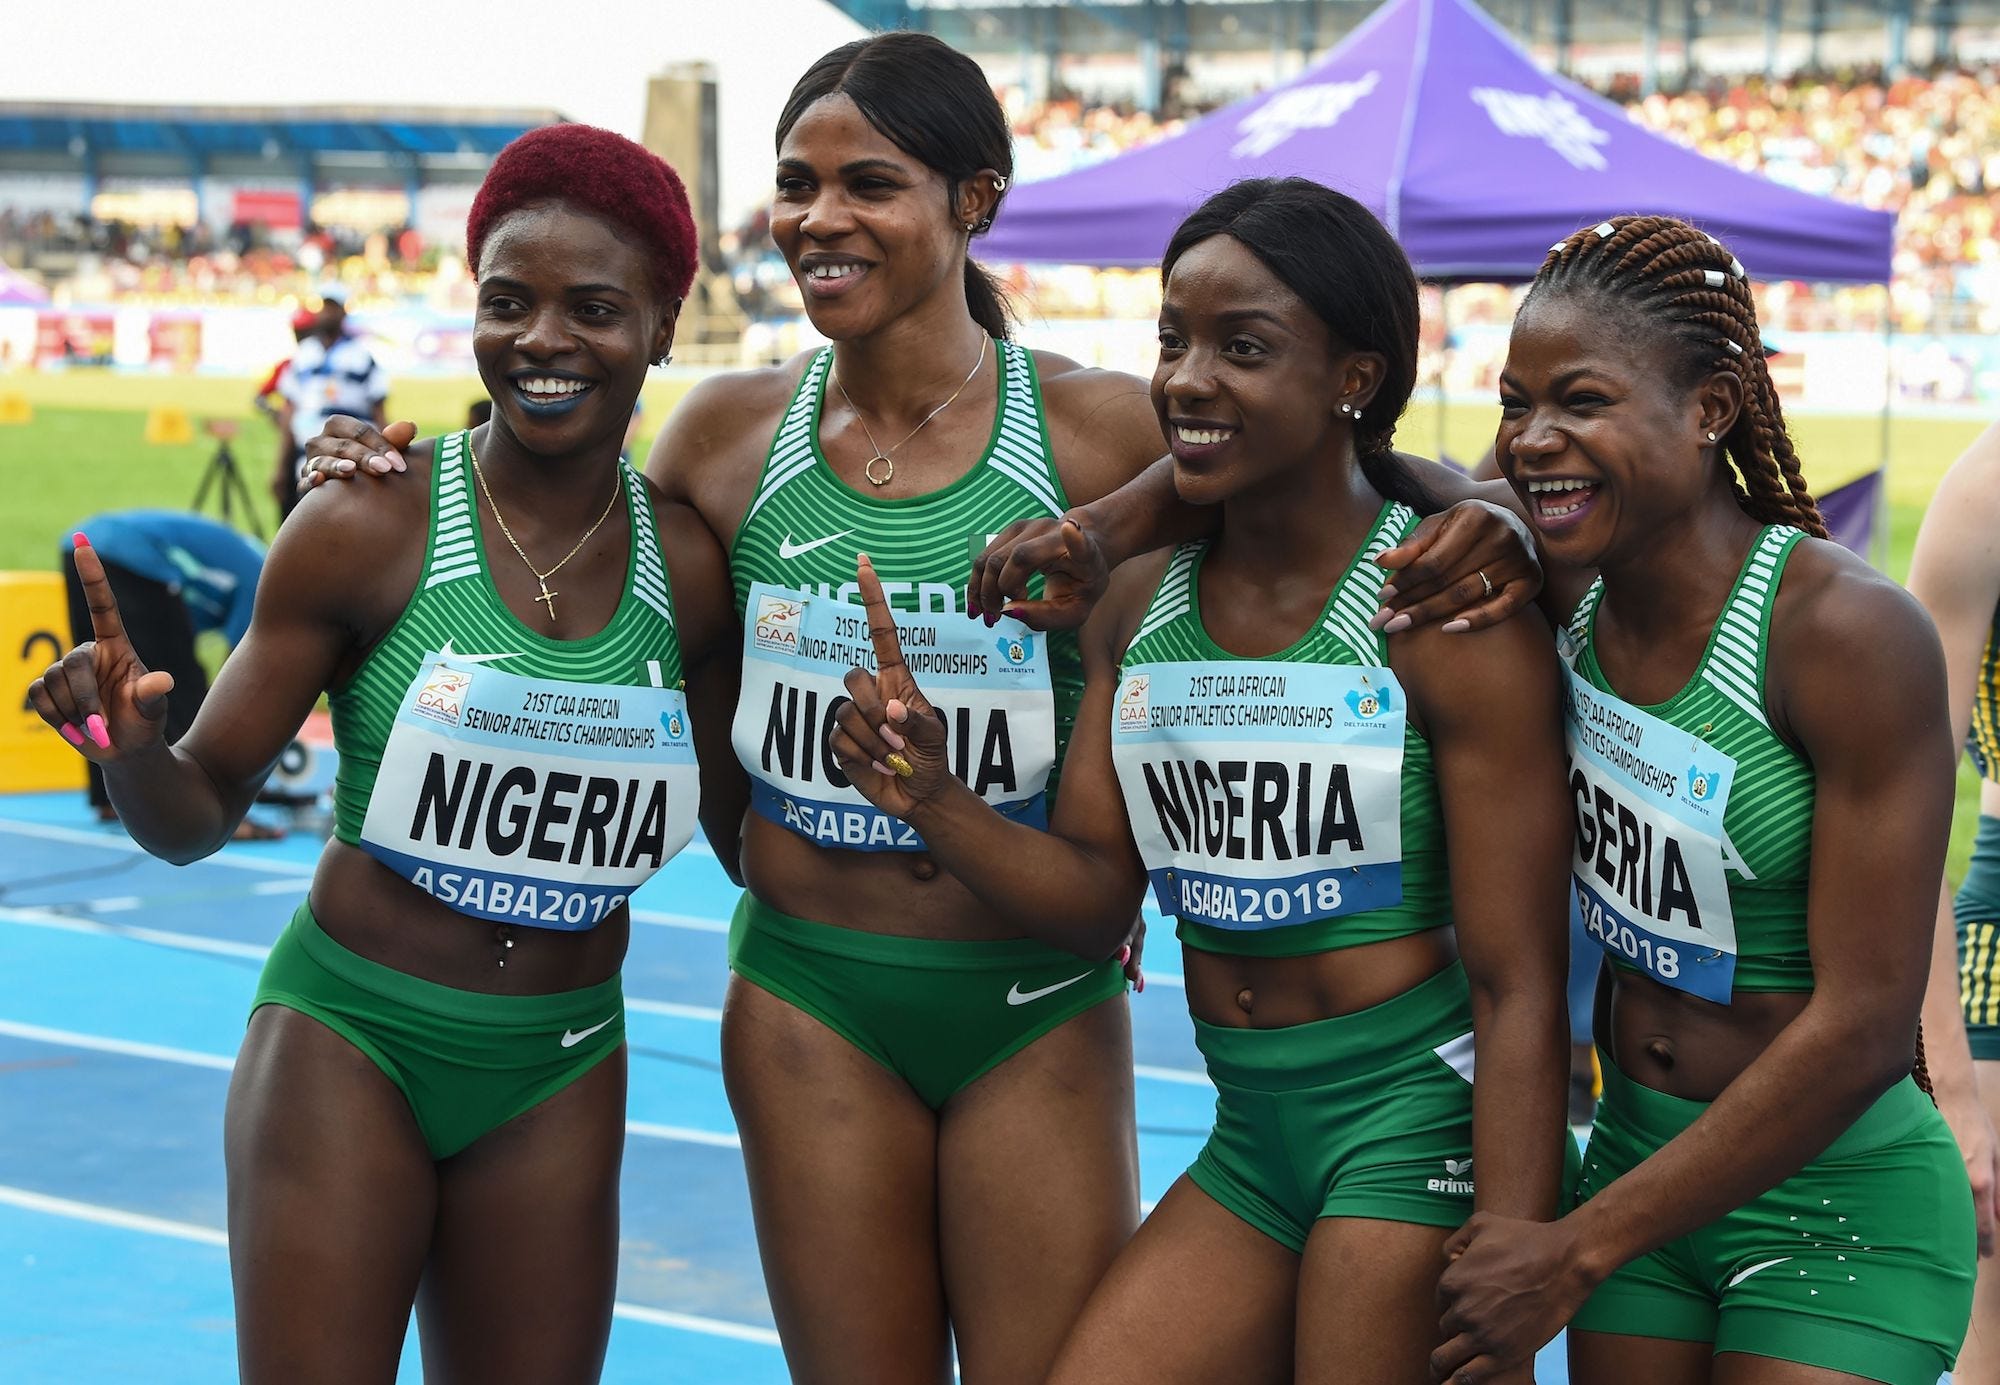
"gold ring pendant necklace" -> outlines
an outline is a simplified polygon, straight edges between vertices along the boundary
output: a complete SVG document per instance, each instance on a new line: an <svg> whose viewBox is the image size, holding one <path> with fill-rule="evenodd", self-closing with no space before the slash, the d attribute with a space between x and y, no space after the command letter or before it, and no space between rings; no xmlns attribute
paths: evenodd
<svg viewBox="0 0 2000 1385"><path fill-rule="evenodd" d="M469 431L466 436L467 447L478 484L504 536L539 584L539 593L536 600L546 605L551 623L555 621L554 598L559 593L548 588L548 580L577 553L608 517L622 488L621 479L614 468L612 492L603 511L569 551L553 566L545 571L537 570L505 521L484 478Z"/></svg>
<svg viewBox="0 0 2000 1385"><path fill-rule="evenodd" d="M886 486L894 477L895 466L891 454L905 445L933 419L956 400L981 369L987 349L988 335L982 331L979 354L972 368L960 385L946 400L931 411L901 440L887 449L881 448L874 438L866 417L847 394L836 371L831 371L835 385L863 428L874 453L864 467L864 476L874 487ZM878 462L886 468L880 476L875 473Z"/></svg>

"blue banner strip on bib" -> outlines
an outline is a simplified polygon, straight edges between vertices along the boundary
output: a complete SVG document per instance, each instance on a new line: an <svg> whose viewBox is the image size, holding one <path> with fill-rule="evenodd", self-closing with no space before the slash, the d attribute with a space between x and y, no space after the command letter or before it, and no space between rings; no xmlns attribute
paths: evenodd
<svg viewBox="0 0 2000 1385"><path fill-rule="evenodd" d="M1149 871L1160 908L1169 916L1214 927L1248 931L1290 926L1336 916L1390 907L1402 903L1401 861L1306 872L1298 875L1253 881L1173 867Z"/></svg>
<svg viewBox="0 0 2000 1385"><path fill-rule="evenodd" d="M1736 955L1732 952L1694 946L1678 940L1667 940L1621 913L1608 898L1573 873L1577 904L1587 934L1615 959L1622 960L1643 971L1662 984L1720 1004L1731 1003Z"/></svg>
<svg viewBox="0 0 2000 1385"><path fill-rule="evenodd" d="M871 805L854 805L813 800L776 789L760 779L751 778L752 808L760 815L823 846L860 851L922 851L926 847L913 827ZM1038 794L1026 799L991 805L1005 818L1041 830L1047 830L1046 794Z"/></svg>
<svg viewBox="0 0 2000 1385"><path fill-rule="evenodd" d="M456 866L445 866L365 841L362 847L394 872L458 912L489 921L559 931L583 931L595 926L627 900L627 887L550 882L528 876Z"/></svg>

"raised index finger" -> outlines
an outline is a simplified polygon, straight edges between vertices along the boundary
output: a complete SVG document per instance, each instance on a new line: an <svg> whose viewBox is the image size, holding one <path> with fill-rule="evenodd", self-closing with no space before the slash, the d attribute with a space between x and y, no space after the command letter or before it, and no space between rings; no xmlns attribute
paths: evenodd
<svg viewBox="0 0 2000 1385"><path fill-rule="evenodd" d="M84 534L79 532L74 535L73 557L90 614L94 639L101 643L125 639L118 607L100 559Z"/></svg>
<svg viewBox="0 0 2000 1385"><path fill-rule="evenodd" d="M866 553L857 557L857 581L867 615L869 634L877 660L879 674L893 668L901 668L904 664L898 630L883 588Z"/></svg>

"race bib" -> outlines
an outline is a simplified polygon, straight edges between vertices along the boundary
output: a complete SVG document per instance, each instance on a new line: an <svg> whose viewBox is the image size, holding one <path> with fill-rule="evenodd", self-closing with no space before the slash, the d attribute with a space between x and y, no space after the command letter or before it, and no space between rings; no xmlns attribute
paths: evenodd
<svg viewBox="0 0 2000 1385"><path fill-rule="evenodd" d="M498 922L574 931L599 923L692 839L700 791L684 695L660 687L587 685L516 676L482 663L432 652L399 709L362 826L361 846L395 872L461 913Z"/></svg>
<svg viewBox="0 0 2000 1385"><path fill-rule="evenodd" d="M867 851L925 849L915 829L870 805L846 776L828 744L839 709L850 701L843 682L851 667L876 668L864 606L760 583L752 587L746 608L742 689L732 731L735 750L752 778L752 808L762 816L825 846ZM1055 761L1054 704L1045 638L1010 618L993 628L966 614L896 611L904 659L915 681L945 720L950 771L992 807L1009 817L1040 828L1046 824L1046 786Z"/></svg>
<svg viewBox="0 0 2000 1385"><path fill-rule="evenodd" d="M1395 905L1402 900L1400 794L1407 714L1401 687L1390 669L1249 661L1236 664L1161 663L1132 666L1121 674L1112 727L1114 760L1134 835L1162 912L1190 921L1239 931L1272 928Z"/></svg>
<svg viewBox="0 0 2000 1385"><path fill-rule="evenodd" d="M1693 736L1565 671L1569 786L1576 823L1573 880L1577 906L1586 930L1606 951L1672 987L1718 1003L1729 1003L1738 948L1724 867L1730 859L1723 824L1736 766L1733 759Z"/></svg>

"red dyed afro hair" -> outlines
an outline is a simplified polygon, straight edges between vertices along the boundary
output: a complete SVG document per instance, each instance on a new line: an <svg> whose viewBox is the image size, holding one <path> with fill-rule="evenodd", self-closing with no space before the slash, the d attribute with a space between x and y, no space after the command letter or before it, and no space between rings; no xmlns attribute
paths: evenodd
<svg viewBox="0 0 2000 1385"><path fill-rule="evenodd" d="M655 285L667 301L685 298L697 269L697 239L689 201L682 182L670 165L638 144L609 130L567 122L530 130L506 146L493 162L473 203L467 222L467 256L476 276L485 239L500 219L530 203L554 200L594 213L632 233L652 254Z"/></svg>

